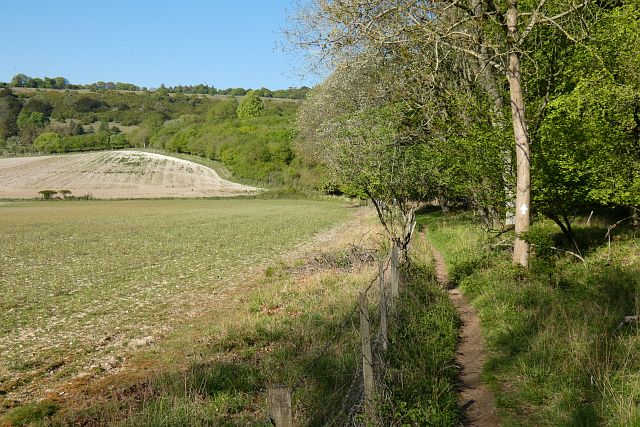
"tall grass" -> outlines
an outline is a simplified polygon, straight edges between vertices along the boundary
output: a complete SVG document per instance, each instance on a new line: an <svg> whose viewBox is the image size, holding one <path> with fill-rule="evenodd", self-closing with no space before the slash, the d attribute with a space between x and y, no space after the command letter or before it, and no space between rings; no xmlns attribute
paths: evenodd
<svg viewBox="0 0 640 427"><path fill-rule="evenodd" d="M471 300L478 311L491 355L486 367L485 377L497 395L497 404L505 425L558 426L631 426L640 424L640 360L637 356L640 346L640 330L637 325L618 326L625 315L638 314L638 297L640 290L639 242L635 230L617 232L610 248L604 239L603 227L578 225L575 230L587 262L578 262L577 258L554 251L545 253L539 246L529 271L513 266L510 261L510 254L477 230L471 218L461 215L446 218L432 214L425 219L429 237L443 253L453 273L454 280ZM534 226L549 234L548 240L560 245L563 237L544 221Z"/></svg>
<svg viewBox="0 0 640 427"><path fill-rule="evenodd" d="M425 240L419 239L414 242L409 261L403 273L405 280L390 327L389 351L385 356L384 394L382 404L383 415L379 421L380 425L452 426L458 424L460 417L457 401L458 372L455 366L455 360L460 322L454 306L443 289L437 284L431 252Z"/></svg>

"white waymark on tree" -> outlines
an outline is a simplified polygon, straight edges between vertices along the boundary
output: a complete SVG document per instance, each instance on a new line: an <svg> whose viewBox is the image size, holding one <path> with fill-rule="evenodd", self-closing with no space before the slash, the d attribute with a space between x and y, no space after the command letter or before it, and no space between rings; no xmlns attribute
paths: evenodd
<svg viewBox="0 0 640 427"><path fill-rule="evenodd" d="M520 211L522 215L526 215L529 209L528 208L525 204L522 204L520 208Z"/></svg>

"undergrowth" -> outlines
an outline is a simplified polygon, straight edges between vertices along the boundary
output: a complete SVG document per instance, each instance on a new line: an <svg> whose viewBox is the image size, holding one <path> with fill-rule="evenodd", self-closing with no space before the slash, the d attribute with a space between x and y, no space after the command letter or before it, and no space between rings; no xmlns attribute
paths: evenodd
<svg viewBox="0 0 640 427"><path fill-rule="evenodd" d="M437 283L430 250L424 241L416 241L410 259L404 274L406 278L398 303L398 308L390 327L390 340L385 362L386 366L385 379L387 399L383 404L383 413L381 425L404 426L450 426L458 424L459 416L457 401L457 381L458 372L454 363L460 322L455 308L445 292Z"/></svg>
<svg viewBox="0 0 640 427"><path fill-rule="evenodd" d="M496 403L504 425L557 426L640 426L640 360L637 356L640 346L640 328L635 324L621 324L625 316L638 315L640 287L640 247L636 230L617 228L610 246L605 236L607 229L602 223L593 225L576 224L575 234L585 262L561 250L573 249L548 221L538 220L527 237L535 244L529 271L512 265L507 245L500 244L505 235L493 240L481 232L471 217L465 214L446 217L432 213L421 219L427 226L427 237L441 250L448 264L453 282L461 288L478 311L490 354L483 377L496 394Z"/></svg>

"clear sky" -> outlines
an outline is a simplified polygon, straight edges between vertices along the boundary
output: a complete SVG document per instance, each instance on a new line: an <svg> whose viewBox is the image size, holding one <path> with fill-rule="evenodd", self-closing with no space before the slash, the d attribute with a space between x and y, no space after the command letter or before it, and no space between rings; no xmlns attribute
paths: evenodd
<svg viewBox="0 0 640 427"><path fill-rule="evenodd" d="M18 72L34 77L66 77L71 83L82 84L100 81L126 82L149 87L205 83L220 88L234 87L279 89L291 86L312 85L318 81L314 76L301 76L302 64L279 47L284 40L281 30L286 26L286 15L294 10L294 0L57 0L1 0L0 5L1 16L0 35L3 46L0 52L0 81L8 81Z"/></svg>

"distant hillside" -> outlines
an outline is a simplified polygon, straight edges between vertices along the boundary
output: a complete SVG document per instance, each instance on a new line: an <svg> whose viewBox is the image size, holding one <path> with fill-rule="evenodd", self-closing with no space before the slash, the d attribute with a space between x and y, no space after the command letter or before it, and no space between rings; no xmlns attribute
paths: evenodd
<svg viewBox="0 0 640 427"><path fill-rule="evenodd" d="M292 147L296 114L301 101L261 97L259 92L250 92L242 97L220 95L171 93L167 90L149 91L70 89L0 88L0 156L64 153L130 148L152 148L177 153L191 154L223 163L235 179L262 187L299 186L315 188L318 174L299 161Z"/></svg>
<svg viewBox="0 0 640 427"><path fill-rule="evenodd" d="M138 198L230 196L254 193L260 189L223 180L214 170L189 161L147 152L125 151L112 151L74 154L61 156L22 157L16 158L0 159L0 198L25 199L41 197L39 192L45 190L67 190L75 197L89 195L95 198ZM58 193L55 197L62 197L62 193Z"/></svg>

